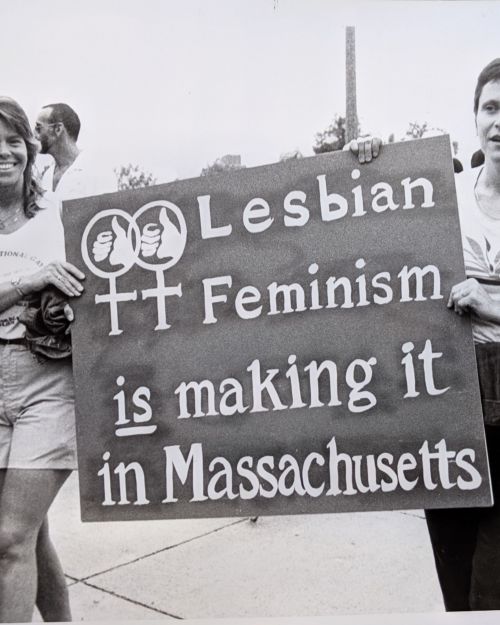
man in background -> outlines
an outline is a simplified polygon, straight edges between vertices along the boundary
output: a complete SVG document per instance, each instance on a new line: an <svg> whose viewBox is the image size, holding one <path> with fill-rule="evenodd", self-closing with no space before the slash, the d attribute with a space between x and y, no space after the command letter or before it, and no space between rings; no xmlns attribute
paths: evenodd
<svg viewBox="0 0 500 625"><path fill-rule="evenodd" d="M41 146L40 154L36 163L38 171L37 177L44 190L54 192L60 201L117 191L116 181L107 170L99 165L99 160L96 155L81 149L77 143L79 137L81 125L79 117L72 107L64 103L47 104L41 109L35 124L35 135Z"/></svg>
<svg viewBox="0 0 500 625"><path fill-rule="evenodd" d="M40 154L49 155L53 158L52 164L39 165L41 186L46 190L55 192L61 200L70 199L85 195L85 174L80 151L77 142L81 125L77 113L68 105L61 102L44 106L38 116L35 126L35 134L41 145Z"/></svg>

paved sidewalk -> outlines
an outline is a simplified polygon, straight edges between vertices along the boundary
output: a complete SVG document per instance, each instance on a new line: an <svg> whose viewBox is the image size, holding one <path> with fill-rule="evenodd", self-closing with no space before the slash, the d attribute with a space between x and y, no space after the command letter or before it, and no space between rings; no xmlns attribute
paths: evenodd
<svg viewBox="0 0 500 625"><path fill-rule="evenodd" d="M224 519L111 523L81 523L79 517L78 486L75 472L64 486L54 504L50 514L52 536L61 557L70 588L74 620L166 620L233 617L279 617L401 612L442 612L443 608L422 512L418 511L274 517L260 517L255 524L247 519Z"/></svg>

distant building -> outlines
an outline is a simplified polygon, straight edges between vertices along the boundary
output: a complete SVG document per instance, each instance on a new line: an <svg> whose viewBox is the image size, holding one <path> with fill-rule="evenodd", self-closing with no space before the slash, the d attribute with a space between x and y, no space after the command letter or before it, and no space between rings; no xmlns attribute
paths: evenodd
<svg viewBox="0 0 500 625"><path fill-rule="evenodd" d="M241 164L241 155L228 155L223 156L216 159L214 163L203 168L200 175L203 176L223 173L241 169L245 167L245 166Z"/></svg>

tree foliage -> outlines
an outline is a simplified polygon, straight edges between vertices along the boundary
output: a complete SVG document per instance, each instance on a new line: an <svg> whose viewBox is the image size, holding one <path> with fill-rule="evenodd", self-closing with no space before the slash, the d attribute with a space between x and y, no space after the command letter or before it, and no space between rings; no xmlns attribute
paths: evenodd
<svg viewBox="0 0 500 625"><path fill-rule="evenodd" d="M405 136L410 139L417 139L422 138L425 136L429 137L443 135L448 133L444 129L436 127L431 127L426 121L422 123L414 122L410 122Z"/></svg>
<svg viewBox="0 0 500 625"><path fill-rule="evenodd" d="M314 153L317 154L339 150L342 150L346 142L346 118L337 113L331 123L324 131L316 133L313 148Z"/></svg>
<svg viewBox="0 0 500 625"><path fill-rule="evenodd" d="M426 137L430 137L448 134L447 131L441 128L434 127L430 127L427 122L420 123L416 122L410 122L405 136L409 139L416 139ZM459 145L457 141L452 140L451 143L452 151L455 156L458 152Z"/></svg>
<svg viewBox="0 0 500 625"><path fill-rule="evenodd" d="M232 158L223 157L218 159L213 163L208 165L201 171L200 175L204 176L224 173L226 172L235 171L243 168L240 159L236 157Z"/></svg>
<svg viewBox="0 0 500 625"><path fill-rule="evenodd" d="M421 124L417 122L410 122L408 128L406 132L406 136L410 139L418 139L422 137L428 129L428 125L426 121Z"/></svg>
<svg viewBox="0 0 500 625"><path fill-rule="evenodd" d="M156 178L150 173L145 172L137 165L129 164L125 166L122 166L118 169L113 169L117 179L117 186L118 190L125 190L134 189L151 186L156 184Z"/></svg>
<svg viewBox="0 0 500 625"><path fill-rule="evenodd" d="M282 153L279 158L280 163L281 162L286 162L286 161L302 159L303 155L300 150L296 149L289 152Z"/></svg>

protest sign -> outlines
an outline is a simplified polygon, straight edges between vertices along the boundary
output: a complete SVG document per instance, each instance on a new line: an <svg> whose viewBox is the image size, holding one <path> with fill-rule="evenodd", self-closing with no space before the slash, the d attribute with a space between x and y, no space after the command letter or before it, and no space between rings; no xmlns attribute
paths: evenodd
<svg viewBox="0 0 500 625"><path fill-rule="evenodd" d="M73 336L77 413L77 434L83 520L114 520L280 514L489 505L491 497L470 323L445 307L451 286L465 278L448 137L386 146L373 164L360 166L350 153L336 153L125 192L67 202L64 207L68 260L85 270L85 294L76 302Z"/></svg>

